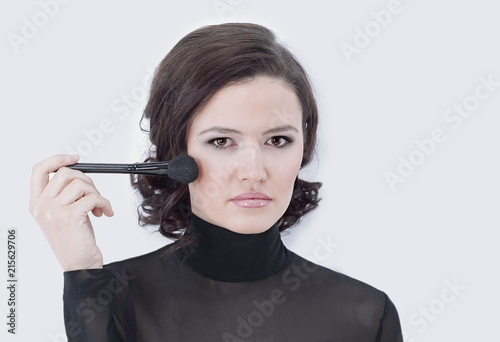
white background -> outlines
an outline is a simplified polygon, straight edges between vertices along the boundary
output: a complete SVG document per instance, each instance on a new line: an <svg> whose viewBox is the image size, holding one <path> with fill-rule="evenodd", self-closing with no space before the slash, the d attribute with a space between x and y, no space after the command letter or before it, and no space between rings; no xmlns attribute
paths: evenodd
<svg viewBox="0 0 500 342"><path fill-rule="evenodd" d="M62 308L62 271L28 210L29 182L32 164L51 155L80 149L82 162L141 162L144 136L139 130L139 118L147 99L140 96L144 80L179 39L202 25L226 22L255 22L271 28L299 58L312 78L320 108L318 156L302 176L323 182L320 207L283 239L296 253L368 283L386 292L397 306L407 341L465 341L498 340L499 303L498 242L500 191L499 135L500 86L494 86L487 99L473 100L480 77L500 82L500 7L495 1L479 0L446 1L404 0L393 4L391 18L382 15L392 1L257 1L221 0L229 6L223 14L215 9L213 0L181 1L71 1L48 10L43 1L3 1L0 12L1 86L1 136L2 175L0 289L1 339L11 341L65 341ZM162 246L169 241L137 225L136 202L126 175L91 175L99 190L113 205L115 217L91 218L106 263L142 254ZM17 336L7 335L6 235L8 228L17 228L18 268ZM422 162L392 190L385 178L385 172L397 173L401 159L418 161ZM476 109L457 127L443 119L444 113L465 101ZM425 156L414 142L429 139L434 129L441 129L447 138ZM112 123L113 132L95 134L104 119ZM29 23L39 25L29 38L21 38ZM340 46L360 46L348 59ZM364 47L360 32L368 30L370 42ZM386 20L383 27L375 22L376 15ZM133 98L129 105L122 102L123 95ZM446 282L459 284L453 293ZM15 35L24 42L12 44Z"/></svg>

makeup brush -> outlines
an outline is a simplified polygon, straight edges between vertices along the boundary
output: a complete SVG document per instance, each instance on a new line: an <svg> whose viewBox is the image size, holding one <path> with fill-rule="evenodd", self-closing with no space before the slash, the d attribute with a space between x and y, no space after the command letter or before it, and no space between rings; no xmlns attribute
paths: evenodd
<svg viewBox="0 0 500 342"><path fill-rule="evenodd" d="M190 156L186 154L182 154L167 162L150 162L144 163L122 164L90 163L78 163L66 166L66 167L84 172L85 173L111 173L134 174L140 174L162 176L167 176L172 179L183 184L187 184L195 180L198 176L199 170L195 160Z"/></svg>

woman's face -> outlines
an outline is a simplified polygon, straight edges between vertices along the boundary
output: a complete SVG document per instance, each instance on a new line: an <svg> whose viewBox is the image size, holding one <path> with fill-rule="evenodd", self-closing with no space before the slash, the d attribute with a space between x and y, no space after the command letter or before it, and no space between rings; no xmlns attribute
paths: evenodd
<svg viewBox="0 0 500 342"><path fill-rule="evenodd" d="M189 124L187 132L187 153L197 161L199 169L199 177L189 185L192 211L195 215L211 223L239 233L259 233L266 230L279 220L286 210L291 200L294 182L298 174L303 155L302 111L298 97L286 82L279 79L263 76L258 76L252 80L224 87L217 92ZM238 195L261 198L255 199L237 200Z"/></svg>

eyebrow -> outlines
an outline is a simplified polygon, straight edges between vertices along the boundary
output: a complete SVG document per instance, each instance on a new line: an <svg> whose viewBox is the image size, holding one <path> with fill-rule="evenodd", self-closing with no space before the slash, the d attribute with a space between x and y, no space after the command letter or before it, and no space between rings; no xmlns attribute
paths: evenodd
<svg viewBox="0 0 500 342"><path fill-rule="evenodd" d="M201 135L210 132L214 132L223 134L230 133L238 134L242 134L243 133L239 131L234 129L222 127L220 126L214 126L199 133L199 135ZM263 134L264 135L271 133L278 133L291 130L296 132L299 133L297 129L294 127L290 125L283 125L265 131Z"/></svg>

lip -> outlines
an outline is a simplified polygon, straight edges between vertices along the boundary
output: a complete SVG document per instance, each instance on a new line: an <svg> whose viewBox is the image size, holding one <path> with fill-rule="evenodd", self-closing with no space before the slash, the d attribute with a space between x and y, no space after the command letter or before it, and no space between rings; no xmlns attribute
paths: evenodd
<svg viewBox="0 0 500 342"><path fill-rule="evenodd" d="M231 199L234 200L248 200L253 199L266 200L270 200L270 197L262 193L258 192L248 192L236 196Z"/></svg>
<svg viewBox="0 0 500 342"><path fill-rule="evenodd" d="M243 208L258 208L267 206L271 201L270 197L262 193L258 192L253 193L247 192L234 197L231 200L233 203Z"/></svg>

